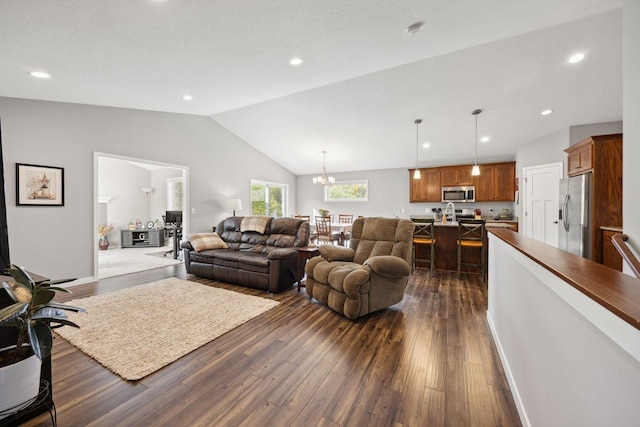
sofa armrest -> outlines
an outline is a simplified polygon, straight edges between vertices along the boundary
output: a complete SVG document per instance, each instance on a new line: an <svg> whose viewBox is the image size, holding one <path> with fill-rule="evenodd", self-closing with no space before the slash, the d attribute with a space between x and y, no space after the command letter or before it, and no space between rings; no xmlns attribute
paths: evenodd
<svg viewBox="0 0 640 427"><path fill-rule="evenodd" d="M188 240L181 242L181 248L185 249L192 250L194 249L189 240Z"/></svg>
<svg viewBox="0 0 640 427"><path fill-rule="evenodd" d="M408 263L403 259L393 256L375 256L366 260L364 264L369 266L374 272L382 276L389 277L394 277L409 276L411 272L411 269Z"/></svg>
<svg viewBox="0 0 640 427"><path fill-rule="evenodd" d="M283 259L288 258L294 256L296 256L296 252L295 248L277 248L279 249L274 249L269 251L268 255L268 259Z"/></svg>
<svg viewBox="0 0 640 427"><path fill-rule="evenodd" d="M329 262L336 261L347 261L352 262L355 256L355 252L353 249L339 246L329 245L320 245L319 250L320 256Z"/></svg>

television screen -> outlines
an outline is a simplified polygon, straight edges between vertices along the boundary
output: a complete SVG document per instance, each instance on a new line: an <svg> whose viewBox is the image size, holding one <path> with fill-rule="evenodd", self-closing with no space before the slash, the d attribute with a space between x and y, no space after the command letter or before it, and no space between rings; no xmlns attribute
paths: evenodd
<svg viewBox="0 0 640 427"><path fill-rule="evenodd" d="M4 164L2 150L2 140L1 121L0 123L0 269L0 273L5 271L10 266L9 250L8 231L6 211L5 189L4 174Z"/></svg>
<svg viewBox="0 0 640 427"><path fill-rule="evenodd" d="M165 223L168 224L182 224L182 211L166 211L165 219Z"/></svg>

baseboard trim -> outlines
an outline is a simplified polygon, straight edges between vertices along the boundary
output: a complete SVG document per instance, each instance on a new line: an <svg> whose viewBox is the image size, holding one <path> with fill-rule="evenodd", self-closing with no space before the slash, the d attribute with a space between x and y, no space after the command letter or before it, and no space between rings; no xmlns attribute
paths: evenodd
<svg viewBox="0 0 640 427"><path fill-rule="evenodd" d="M489 311L487 311L487 319L489 327L498 351L499 356L503 366L511 391L521 422L524 426L531 427L531 424L528 418L523 402L521 398L505 353L498 334Z"/></svg>

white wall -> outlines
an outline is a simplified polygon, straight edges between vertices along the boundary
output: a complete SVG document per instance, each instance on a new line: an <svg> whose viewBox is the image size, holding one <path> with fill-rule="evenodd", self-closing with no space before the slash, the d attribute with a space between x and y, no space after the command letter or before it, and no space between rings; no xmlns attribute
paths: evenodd
<svg viewBox="0 0 640 427"><path fill-rule="evenodd" d="M169 168L163 168L161 169L151 171L150 178L150 186L154 188L151 210L151 215L150 220L158 219L162 222L162 215L164 215L167 209L167 178L179 178L183 175L181 169Z"/></svg>
<svg viewBox="0 0 640 427"><path fill-rule="evenodd" d="M567 170L567 154L563 151L570 146L591 136L618 133L622 133L622 121L611 122L572 126L561 130L524 144L519 147L516 156L516 176L523 183L523 168L533 166L560 162L563 163L563 174L566 178ZM515 206L515 214L520 220L520 229L522 229L522 221L524 220L523 209L523 204L520 203ZM522 191L522 184L520 188Z"/></svg>
<svg viewBox="0 0 640 427"><path fill-rule="evenodd" d="M369 170L365 171L329 174L338 181L357 180L365 179L369 181L369 202L323 202L323 189L314 185L312 180L316 175L297 176L297 190L298 210L293 214L312 215L313 209L324 208L335 214L349 214L366 216L405 217L412 215L424 215L426 210L431 214L431 208L444 208L446 204L440 203L409 203L409 181L410 177L408 169L388 169L384 170ZM480 208L484 214L488 214L489 209L493 209L496 215L503 209L513 209L513 203L505 202L484 202L471 204L457 204L455 208Z"/></svg>
<svg viewBox="0 0 640 427"><path fill-rule="evenodd" d="M128 222L138 219L145 220L144 211L146 207L145 195L140 188L150 186L150 171L127 162L116 159L101 157L99 161L99 179L98 192L99 196L112 198L106 205L106 218L99 220L108 223L114 223L117 227L109 234L108 239L111 245L120 246L121 241L119 230L128 228Z"/></svg>
<svg viewBox="0 0 640 427"><path fill-rule="evenodd" d="M195 208L197 214L189 216L190 232L210 230L211 226L230 214L224 207L224 201L231 195L238 195L248 205L251 177L289 184L292 191L291 204L295 206L295 176L223 128L209 117L18 99L0 97L0 115L2 123L8 225L11 256L11 261L40 274L54 278L69 277L87 278L94 275L93 259L97 232L94 228L94 208L97 197L94 193L93 181L94 153L100 152L190 167L190 208ZM63 167L65 171L65 207L16 207L15 202L15 162Z"/></svg>
<svg viewBox="0 0 640 427"><path fill-rule="evenodd" d="M623 117L624 127L623 150L623 229L630 238L630 242L636 250L640 250L640 200L637 187L640 182L640 169L637 164L640 157L640 77L640 26L640 0L625 0L623 4Z"/></svg>

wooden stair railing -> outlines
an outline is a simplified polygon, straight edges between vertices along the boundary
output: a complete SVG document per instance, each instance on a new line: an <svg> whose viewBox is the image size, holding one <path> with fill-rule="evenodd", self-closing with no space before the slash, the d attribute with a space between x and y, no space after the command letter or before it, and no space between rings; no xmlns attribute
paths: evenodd
<svg viewBox="0 0 640 427"><path fill-rule="evenodd" d="M640 278L640 262L629 247L627 243L628 237L626 234L615 234L611 239L614 246L619 253L629 266L634 274L636 278Z"/></svg>

